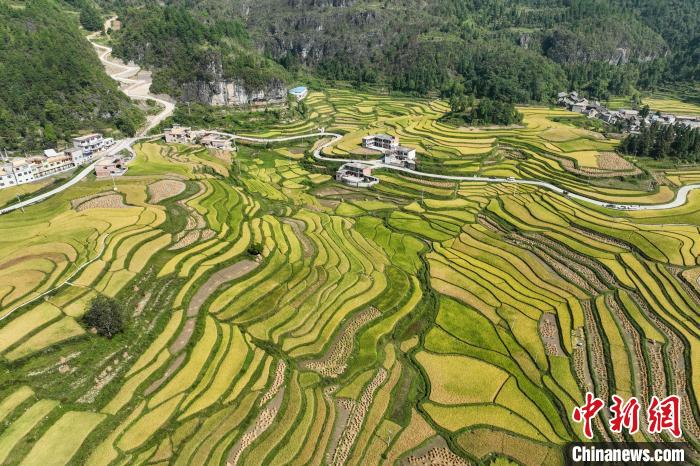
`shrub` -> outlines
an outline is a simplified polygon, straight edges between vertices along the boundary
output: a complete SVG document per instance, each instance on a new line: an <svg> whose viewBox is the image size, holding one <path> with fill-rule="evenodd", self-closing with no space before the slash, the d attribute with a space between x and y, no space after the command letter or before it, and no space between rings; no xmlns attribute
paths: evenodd
<svg viewBox="0 0 700 466"><path fill-rule="evenodd" d="M89 328L95 328L98 334L110 338L124 330L124 317L121 305L116 299L110 298L103 295L99 295L91 300L87 311L82 319L83 323Z"/></svg>
<svg viewBox="0 0 700 466"><path fill-rule="evenodd" d="M262 245L258 244L253 244L248 247L247 252L249 255L253 256L257 256L261 254L263 250Z"/></svg>

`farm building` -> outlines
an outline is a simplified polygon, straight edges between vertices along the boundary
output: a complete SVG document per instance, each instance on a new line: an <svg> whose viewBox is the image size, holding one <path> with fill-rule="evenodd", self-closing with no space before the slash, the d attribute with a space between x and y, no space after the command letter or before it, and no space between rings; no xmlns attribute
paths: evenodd
<svg viewBox="0 0 700 466"><path fill-rule="evenodd" d="M416 165L416 151L415 149L403 146L397 146L397 147L385 153L383 160L385 164L406 167L406 168L415 169Z"/></svg>
<svg viewBox="0 0 700 466"><path fill-rule="evenodd" d="M207 134L201 138L199 142L204 146L208 148L224 150L229 151L233 150L232 144L231 140L225 137L215 134Z"/></svg>
<svg viewBox="0 0 700 466"><path fill-rule="evenodd" d="M16 183L12 168L12 164L8 163L0 164L0 188L17 185Z"/></svg>
<svg viewBox="0 0 700 466"><path fill-rule="evenodd" d="M185 127L178 125L174 125L170 128L166 128L163 132L166 143L188 143L192 141L191 127Z"/></svg>
<svg viewBox="0 0 700 466"><path fill-rule="evenodd" d="M375 134L366 136L362 138L362 146L369 149L378 150L384 153L383 161L386 164L411 168L415 168L416 164L416 151L415 149L399 145L399 138L384 134Z"/></svg>
<svg viewBox="0 0 700 466"><path fill-rule="evenodd" d="M99 178L113 176L121 176L127 171L126 162L123 158L119 156L111 157L99 161L95 166L95 175Z"/></svg>
<svg viewBox="0 0 700 466"><path fill-rule="evenodd" d="M375 134L373 135L369 135L362 138L362 146L366 148L371 149L383 151L393 149L399 146L399 141L397 137L392 136L385 134Z"/></svg>
<svg viewBox="0 0 700 466"><path fill-rule="evenodd" d="M293 97L298 101L300 101L304 99L308 94L308 89L303 86L299 86L289 90L289 94Z"/></svg>
<svg viewBox="0 0 700 466"><path fill-rule="evenodd" d="M99 133L95 133L73 138L73 143L74 147L82 149L85 154L89 155L104 148L111 146L114 142L112 138L103 138L103 135Z"/></svg>
<svg viewBox="0 0 700 466"><path fill-rule="evenodd" d="M74 147L72 148L67 148L63 153L72 158L74 165L82 165L92 160L92 156L84 153L82 149Z"/></svg>
<svg viewBox="0 0 700 466"><path fill-rule="evenodd" d="M380 181L375 177L371 176L372 166L354 162L352 163L346 163L339 168L336 174L336 180L355 187L369 187L378 183Z"/></svg>

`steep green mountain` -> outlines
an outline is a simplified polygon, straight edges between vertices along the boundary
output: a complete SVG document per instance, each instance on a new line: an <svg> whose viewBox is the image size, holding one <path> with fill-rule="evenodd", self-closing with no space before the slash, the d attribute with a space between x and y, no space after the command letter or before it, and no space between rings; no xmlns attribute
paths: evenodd
<svg viewBox="0 0 700 466"><path fill-rule="evenodd" d="M52 0L32 0L20 3L0 1L0 147L10 149L35 149L53 146L80 131L114 127L131 134L143 117L105 72L90 44L83 36L74 17Z"/></svg>
<svg viewBox="0 0 700 466"><path fill-rule="evenodd" d="M152 91L169 94L182 100L213 104L240 104L249 103L260 97L267 100L284 99L286 95L286 71L278 64L258 54L250 42L244 26L240 21L216 20L206 23L197 19L184 8L151 4L144 7L127 8L120 17L125 27L114 34L114 54L128 61L133 60L154 70Z"/></svg>
<svg viewBox="0 0 700 466"><path fill-rule="evenodd" d="M163 69L168 77L164 85L185 100L206 101L207 91L202 84L239 79L246 82L249 69L255 69L258 87L280 70L261 56L270 57L291 73L309 73L323 78L381 85L397 91L422 94L432 91L448 92L457 85L478 95L516 102L541 101L550 98L555 90L573 86L601 98L630 92L633 88L653 88L663 82L699 79L697 54L700 26L700 0L405 0L399 1L345 0L167 0L165 8L148 0L145 10L139 0L102 0L104 7L125 13L125 30L136 29L134 33L126 32L116 39L123 55ZM199 36L184 44L176 22L201 31ZM174 47L151 60L148 52L175 43ZM235 34L221 33L222 24L236 24ZM237 64L226 67L227 60Z"/></svg>

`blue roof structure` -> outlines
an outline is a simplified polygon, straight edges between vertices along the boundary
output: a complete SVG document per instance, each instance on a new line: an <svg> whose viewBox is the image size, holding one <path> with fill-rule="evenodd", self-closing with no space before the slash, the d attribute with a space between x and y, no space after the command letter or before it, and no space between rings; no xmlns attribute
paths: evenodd
<svg viewBox="0 0 700 466"><path fill-rule="evenodd" d="M294 94L301 94L308 90L307 89L307 88L303 86L300 86L289 90L289 93Z"/></svg>

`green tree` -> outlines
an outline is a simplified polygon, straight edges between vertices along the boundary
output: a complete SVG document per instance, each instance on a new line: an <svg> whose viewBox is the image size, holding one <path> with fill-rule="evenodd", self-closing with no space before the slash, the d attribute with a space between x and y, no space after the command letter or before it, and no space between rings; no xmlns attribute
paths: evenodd
<svg viewBox="0 0 700 466"><path fill-rule="evenodd" d="M79 17L80 23L82 27L89 31L97 31L101 30L103 26L103 22L97 9L91 5L86 5L81 9Z"/></svg>
<svg viewBox="0 0 700 466"><path fill-rule="evenodd" d="M644 105L640 111L639 114L642 118L646 118L650 113L650 109L649 105Z"/></svg>
<svg viewBox="0 0 700 466"><path fill-rule="evenodd" d="M120 303L115 299L103 295L99 295L91 300L86 312L82 318L83 323L89 328L95 328L98 334L110 338L123 331L125 324L124 314Z"/></svg>

